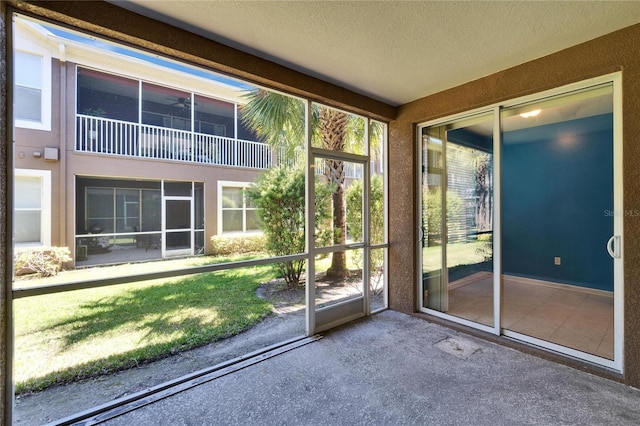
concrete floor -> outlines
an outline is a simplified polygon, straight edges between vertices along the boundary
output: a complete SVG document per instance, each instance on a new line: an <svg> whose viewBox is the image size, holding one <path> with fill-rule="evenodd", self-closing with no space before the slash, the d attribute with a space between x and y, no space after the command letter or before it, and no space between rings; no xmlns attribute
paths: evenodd
<svg viewBox="0 0 640 426"><path fill-rule="evenodd" d="M149 248L139 248L132 246L124 246L122 247L111 247L109 251L103 253L89 254L86 260L78 261L76 262L76 266L81 267L100 265L104 265L133 262L139 262L153 260L158 260L162 258L162 252L158 246L154 246Z"/></svg>
<svg viewBox="0 0 640 426"><path fill-rule="evenodd" d="M195 425L274 424L283 425L416 424L461 425L554 425L563 424L604 425L640 425L640 391L618 383L475 338L429 322L392 311L385 312L326 333L322 339L187 390L107 421L107 425Z"/></svg>

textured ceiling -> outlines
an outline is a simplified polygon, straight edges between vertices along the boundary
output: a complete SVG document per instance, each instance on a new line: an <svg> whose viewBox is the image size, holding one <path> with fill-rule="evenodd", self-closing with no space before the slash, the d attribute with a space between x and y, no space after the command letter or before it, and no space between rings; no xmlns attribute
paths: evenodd
<svg viewBox="0 0 640 426"><path fill-rule="evenodd" d="M640 1L467 1L413 1L409 2L391 1L306 1L290 2L268 1L161 1L133 0L111 2L120 6L188 30L231 46L394 105L399 105L493 73L640 22Z"/></svg>

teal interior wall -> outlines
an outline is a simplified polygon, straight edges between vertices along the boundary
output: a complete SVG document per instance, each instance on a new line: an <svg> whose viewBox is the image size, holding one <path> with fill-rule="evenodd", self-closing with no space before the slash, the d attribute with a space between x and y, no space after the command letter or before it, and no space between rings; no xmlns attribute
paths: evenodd
<svg viewBox="0 0 640 426"><path fill-rule="evenodd" d="M502 163L502 249L504 273L606 290L613 290L613 262L606 249L606 243L613 233L613 164L612 134L613 120L611 113L600 116L511 132L503 134ZM561 257L561 266L554 265L554 257Z"/></svg>

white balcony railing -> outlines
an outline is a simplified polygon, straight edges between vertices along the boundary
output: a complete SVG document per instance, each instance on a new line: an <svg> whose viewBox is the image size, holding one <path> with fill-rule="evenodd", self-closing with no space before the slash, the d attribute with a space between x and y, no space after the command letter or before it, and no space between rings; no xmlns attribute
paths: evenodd
<svg viewBox="0 0 640 426"><path fill-rule="evenodd" d="M279 164L284 158L283 152L273 150L268 144L174 129L78 114L75 151L135 157L247 168L261 169L266 170ZM346 178L361 178L361 167L354 167L354 163L344 163ZM316 173L321 174L323 169L316 166Z"/></svg>
<svg viewBox="0 0 640 426"><path fill-rule="evenodd" d="M157 159L261 169L268 169L278 164L270 146L263 143L173 129L78 114L77 118L76 141L76 151Z"/></svg>

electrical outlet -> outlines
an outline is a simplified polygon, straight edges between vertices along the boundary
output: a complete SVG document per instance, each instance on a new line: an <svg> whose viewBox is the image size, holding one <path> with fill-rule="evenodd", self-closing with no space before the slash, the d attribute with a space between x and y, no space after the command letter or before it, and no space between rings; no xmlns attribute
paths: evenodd
<svg viewBox="0 0 640 426"><path fill-rule="evenodd" d="M557 265L561 265L561 257L554 257L554 264Z"/></svg>

